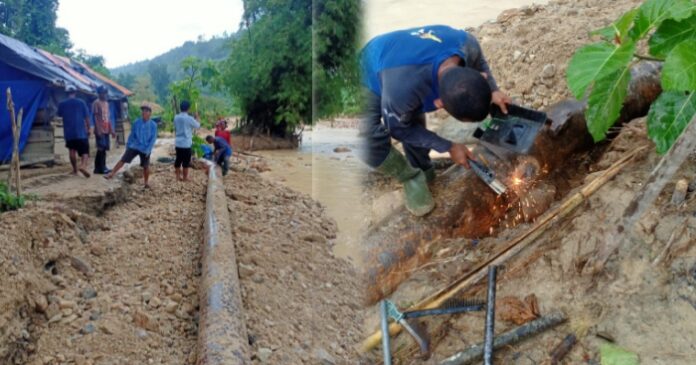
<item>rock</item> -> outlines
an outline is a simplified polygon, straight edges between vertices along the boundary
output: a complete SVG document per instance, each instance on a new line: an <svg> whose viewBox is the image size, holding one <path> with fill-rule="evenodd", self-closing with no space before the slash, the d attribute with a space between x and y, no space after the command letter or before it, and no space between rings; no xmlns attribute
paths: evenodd
<svg viewBox="0 0 696 365"><path fill-rule="evenodd" d="M101 318L101 313L98 311L94 311L90 314L89 319L93 321L97 320Z"/></svg>
<svg viewBox="0 0 696 365"><path fill-rule="evenodd" d="M95 298L97 295L97 293L95 289L91 287L88 287L84 289L81 294L82 298L87 300L90 299Z"/></svg>
<svg viewBox="0 0 696 365"><path fill-rule="evenodd" d="M148 302L148 306L152 308L156 308L160 307L161 303L160 299L158 297L154 297Z"/></svg>
<svg viewBox="0 0 696 365"><path fill-rule="evenodd" d="M71 314L71 315L64 318L59 322L62 324L67 324L72 322L78 318L78 315L76 314Z"/></svg>
<svg viewBox="0 0 696 365"><path fill-rule="evenodd" d="M178 307L178 303L172 300L168 299L168 301L166 302L164 307L166 312L172 314L174 314L176 311Z"/></svg>
<svg viewBox="0 0 696 365"><path fill-rule="evenodd" d="M327 242L327 238L322 235L315 233L311 233L309 234L304 236L301 238L305 241L317 243L324 244Z"/></svg>
<svg viewBox="0 0 696 365"><path fill-rule="evenodd" d="M59 300L58 298L58 304L60 309L75 308L77 304L73 301L68 300L60 298Z"/></svg>
<svg viewBox="0 0 696 365"><path fill-rule="evenodd" d="M153 295L149 292L147 291L142 293L142 301L147 303L148 302L149 302Z"/></svg>
<svg viewBox="0 0 696 365"><path fill-rule="evenodd" d="M552 78L555 76L556 72L556 68L554 64L546 64L543 68L541 73L541 77L547 79Z"/></svg>
<svg viewBox="0 0 696 365"><path fill-rule="evenodd" d="M106 251L101 245L95 245L91 247L90 252L93 255L98 257L103 255L107 252Z"/></svg>
<svg viewBox="0 0 696 365"><path fill-rule="evenodd" d="M518 50L515 50L512 57L513 62L515 62L520 59L521 55L522 57L522 52Z"/></svg>
<svg viewBox="0 0 696 365"><path fill-rule="evenodd" d="M53 302L46 308L45 313L46 318L50 320L51 319L58 315L61 315L61 310L57 302Z"/></svg>
<svg viewBox="0 0 696 365"><path fill-rule="evenodd" d="M93 333L96 329L95 325L93 323L89 322L80 330L80 333L84 335Z"/></svg>
<svg viewBox="0 0 696 365"><path fill-rule="evenodd" d="M257 351L257 356L261 363L268 363L268 361L273 352L271 349L267 348L259 348L258 353Z"/></svg>
<svg viewBox="0 0 696 365"><path fill-rule="evenodd" d="M254 267L254 266L241 263L239 263L238 266L239 275L242 279L243 278L251 277L256 271Z"/></svg>
<svg viewBox="0 0 696 365"><path fill-rule="evenodd" d="M315 355L317 359L321 365L336 365L336 361L325 349L321 348L320 348L316 350Z"/></svg>
<svg viewBox="0 0 696 365"><path fill-rule="evenodd" d="M686 179L679 179L676 184L672 195L671 202L673 205L678 206L682 204L685 200L689 184Z"/></svg>
<svg viewBox="0 0 696 365"><path fill-rule="evenodd" d="M62 318L62 313L59 313L49 318L48 323L49 324L60 321Z"/></svg>
<svg viewBox="0 0 696 365"><path fill-rule="evenodd" d="M148 314L139 309L134 312L133 317L133 321L135 325L139 327L153 332L157 332L159 328L157 321Z"/></svg>
<svg viewBox="0 0 696 365"><path fill-rule="evenodd" d="M141 339L148 337L148 332L142 329L137 329L136 332L136 336Z"/></svg>
<svg viewBox="0 0 696 365"><path fill-rule="evenodd" d="M333 152L334 151L336 153L345 153L353 151L349 148L345 146L341 146L334 148Z"/></svg>
<svg viewBox="0 0 696 365"><path fill-rule="evenodd" d="M100 331L108 335L113 335L116 331L116 325L111 320L107 320L103 322L102 322L99 327Z"/></svg>
<svg viewBox="0 0 696 365"><path fill-rule="evenodd" d="M41 313L46 313L46 311L49 305L46 296L42 294L39 294L34 297L34 307L36 312Z"/></svg>
<svg viewBox="0 0 696 365"><path fill-rule="evenodd" d="M73 267L74 268L82 273L86 276L89 277L93 274L93 270L91 266L83 259L79 257L75 256L71 256L70 258L70 262Z"/></svg>
<svg viewBox="0 0 696 365"><path fill-rule="evenodd" d="M173 293L170 298L174 301L178 303L182 301L183 297L180 293Z"/></svg>

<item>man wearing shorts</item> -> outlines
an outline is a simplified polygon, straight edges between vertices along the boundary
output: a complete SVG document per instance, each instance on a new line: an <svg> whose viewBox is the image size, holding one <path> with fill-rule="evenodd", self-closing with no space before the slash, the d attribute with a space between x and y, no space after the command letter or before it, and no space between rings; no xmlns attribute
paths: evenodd
<svg viewBox="0 0 696 365"><path fill-rule="evenodd" d="M59 103L57 114L63 119L64 137L69 154L70 161L73 169L72 174L77 175L78 170L86 177L90 177L87 167L89 158L89 147L88 136L90 132L90 124L89 111L86 103L82 100L76 97L76 89L73 85L68 85L65 90L69 98ZM77 159L79 155L81 159L79 166Z"/></svg>
<svg viewBox="0 0 696 365"><path fill-rule="evenodd" d="M133 123L129 137L126 144L126 150L120 160L109 174L103 176L107 179L110 179L122 168L125 163L130 163L137 155L140 159L140 166L143 167L144 184L145 188L149 188L149 165L150 155L155 144L157 136L157 126L155 122L150 119L152 110L151 106L147 103L142 103L141 108L142 116Z"/></svg>
<svg viewBox="0 0 696 365"><path fill-rule="evenodd" d="M200 123L188 113L191 104L185 100L180 103L181 113L176 115L173 122L175 131L175 152L176 150L175 169L176 179L179 181L188 181L188 173L190 165L192 153L192 141L193 129L200 128ZM182 175L182 166L183 168L183 178Z"/></svg>

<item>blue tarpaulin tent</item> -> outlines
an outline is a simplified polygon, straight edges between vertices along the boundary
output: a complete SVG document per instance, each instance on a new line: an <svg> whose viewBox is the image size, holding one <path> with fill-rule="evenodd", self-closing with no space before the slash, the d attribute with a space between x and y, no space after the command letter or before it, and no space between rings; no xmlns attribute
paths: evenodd
<svg viewBox="0 0 696 365"><path fill-rule="evenodd" d="M48 123L55 114L58 103L67 97L64 90L67 85L75 86L79 97L89 103L96 98L96 88L103 85L108 89L112 122L113 124L121 113L121 105L132 93L128 90L94 71L84 64L31 47L20 41L0 34L0 163L10 161L13 144L12 128L7 107L6 89L10 88L16 112L23 108L22 128L19 145L20 151L24 151L32 128L35 123Z"/></svg>

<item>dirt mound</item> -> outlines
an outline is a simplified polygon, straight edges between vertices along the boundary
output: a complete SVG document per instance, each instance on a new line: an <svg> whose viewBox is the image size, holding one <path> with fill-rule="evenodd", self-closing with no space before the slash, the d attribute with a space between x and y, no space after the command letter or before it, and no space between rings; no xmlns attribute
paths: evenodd
<svg viewBox="0 0 696 365"><path fill-rule="evenodd" d="M356 364L357 355L352 348L360 338L359 290L354 282L355 274L348 262L333 256L330 241L336 237L336 223L325 215L323 207L309 197L264 179L258 173L237 171L227 176L225 182L234 236L236 240L237 254L247 326L256 362L272 364Z"/></svg>
<svg viewBox="0 0 696 365"><path fill-rule="evenodd" d="M50 202L31 203L27 208L2 214L0 230L0 327L0 364L184 364L196 361L194 347L197 334L197 298L199 252L204 218L206 182L204 174L194 173L194 182L187 185L175 182L170 166L155 165L150 191L134 184L128 191L125 203L110 208L99 218Z"/></svg>
<svg viewBox="0 0 696 365"><path fill-rule="evenodd" d="M590 42L589 32L609 24L624 12L640 4L641 0L557 0L545 5L537 5L503 12L496 22L485 24L471 31L478 38L500 87L520 103L537 108L549 105L570 96L565 77L568 62L577 48Z"/></svg>

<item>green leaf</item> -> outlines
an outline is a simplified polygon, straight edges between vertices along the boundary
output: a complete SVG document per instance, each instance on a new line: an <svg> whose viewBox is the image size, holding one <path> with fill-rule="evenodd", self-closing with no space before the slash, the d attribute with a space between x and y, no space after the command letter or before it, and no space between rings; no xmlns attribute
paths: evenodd
<svg viewBox="0 0 696 365"><path fill-rule="evenodd" d="M639 365L640 363L638 356L634 353L630 352L615 345L611 344L604 344L600 347L601 365Z"/></svg>
<svg viewBox="0 0 696 365"><path fill-rule="evenodd" d="M673 48L680 43L686 40L692 39L696 39L696 14L682 21L668 20L663 22L649 40L650 52L651 54L658 57L666 57Z"/></svg>
<svg viewBox="0 0 696 365"><path fill-rule="evenodd" d="M603 28L598 29L591 32L590 35L600 35L604 39L610 42L614 42L617 38L621 41L618 43L623 43L624 39L628 33L628 31L634 20L639 10L638 8L631 10L624 14L617 20L608 26Z"/></svg>
<svg viewBox="0 0 696 365"><path fill-rule="evenodd" d="M648 116L647 124L648 128L648 134L655 143L658 153L662 154L666 153L686 127L689 122L696 113L696 93L693 92L689 93L677 91L664 91L651 106Z"/></svg>
<svg viewBox="0 0 696 365"><path fill-rule="evenodd" d="M688 40L677 45L668 55L662 71L662 86L665 90L688 91L696 90L696 40Z"/></svg>
<svg viewBox="0 0 696 365"><path fill-rule="evenodd" d="M575 53L569 64L567 72L567 82L572 92L576 98L581 99L585 96L587 89L594 81L604 77L626 67L631 60L635 49L635 43L630 41L618 46L606 43L597 43L588 45L581 48Z"/></svg>
<svg viewBox="0 0 696 365"><path fill-rule="evenodd" d="M596 142L603 140L607 131L612 127L618 118L625 98L627 94L628 86L631 78L630 67L626 66L596 81L588 100L588 108L586 112L586 117L588 129Z"/></svg>
<svg viewBox="0 0 696 365"><path fill-rule="evenodd" d="M631 36L635 41L647 35L650 30L658 26L664 21L668 19L672 19L678 21L688 18L696 9L696 4L691 0L648 0L641 6L635 21L635 25L630 32Z"/></svg>

